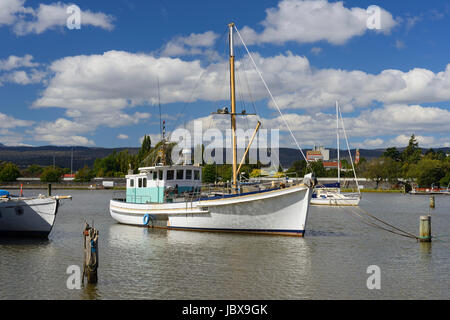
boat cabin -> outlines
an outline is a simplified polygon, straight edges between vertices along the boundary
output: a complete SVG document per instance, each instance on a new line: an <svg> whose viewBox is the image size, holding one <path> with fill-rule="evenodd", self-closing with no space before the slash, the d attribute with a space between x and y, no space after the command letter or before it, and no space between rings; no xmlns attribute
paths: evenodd
<svg viewBox="0 0 450 320"><path fill-rule="evenodd" d="M171 202L174 196L186 193L200 192L202 180L202 167L194 165L176 165L174 166L161 166L145 167L139 168L139 173L126 176L127 183L126 188L126 202L131 203L156 203Z"/></svg>

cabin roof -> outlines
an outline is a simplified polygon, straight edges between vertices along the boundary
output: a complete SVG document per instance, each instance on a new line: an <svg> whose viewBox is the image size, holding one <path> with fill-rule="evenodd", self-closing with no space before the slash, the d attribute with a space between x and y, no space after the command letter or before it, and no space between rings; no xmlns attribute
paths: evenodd
<svg viewBox="0 0 450 320"><path fill-rule="evenodd" d="M171 166L160 166L142 167L138 168L139 172L146 171L162 169L199 169L202 167L198 165L173 165Z"/></svg>

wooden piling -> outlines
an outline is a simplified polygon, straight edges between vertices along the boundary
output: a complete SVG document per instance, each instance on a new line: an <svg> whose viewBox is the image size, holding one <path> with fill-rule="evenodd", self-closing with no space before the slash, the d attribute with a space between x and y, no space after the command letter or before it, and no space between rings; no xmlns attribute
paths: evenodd
<svg viewBox="0 0 450 320"><path fill-rule="evenodd" d="M431 216L429 215L427 216L421 216L420 219L420 223L419 238L420 242L431 242Z"/></svg>
<svg viewBox="0 0 450 320"><path fill-rule="evenodd" d="M52 185L49 183L47 189L49 198L51 196L52 190Z"/></svg>
<svg viewBox="0 0 450 320"><path fill-rule="evenodd" d="M430 198L430 208L435 208L435 198L436 197L432 196Z"/></svg>
<svg viewBox="0 0 450 320"><path fill-rule="evenodd" d="M84 255L83 274L82 278L83 282L86 275L88 284L92 284L97 283L98 279L97 273L98 263L98 237L99 231L85 223L85 227L83 232L84 242Z"/></svg>

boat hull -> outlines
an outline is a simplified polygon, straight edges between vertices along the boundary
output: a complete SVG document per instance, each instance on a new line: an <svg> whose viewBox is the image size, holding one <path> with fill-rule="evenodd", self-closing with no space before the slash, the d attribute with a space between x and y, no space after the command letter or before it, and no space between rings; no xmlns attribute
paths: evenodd
<svg viewBox="0 0 450 320"><path fill-rule="evenodd" d="M54 224L59 204L59 200L54 198L44 197L46 198L19 198L3 199L0 203L0 236L39 237L47 237L51 231Z"/></svg>
<svg viewBox="0 0 450 320"><path fill-rule="evenodd" d="M135 204L111 200L110 207L111 216L120 223L143 226L145 214L150 215L150 226L178 230L229 232L286 235L293 236L303 236L305 229L311 195L311 188L304 185L243 195L233 197L191 202L156 204Z"/></svg>

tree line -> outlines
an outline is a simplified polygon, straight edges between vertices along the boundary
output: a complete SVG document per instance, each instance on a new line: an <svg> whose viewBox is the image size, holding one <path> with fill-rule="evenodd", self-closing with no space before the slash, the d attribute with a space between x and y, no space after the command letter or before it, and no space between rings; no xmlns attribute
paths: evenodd
<svg viewBox="0 0 450 320"><path fill-rule="evenodd" d="M356 175L370 180L376 182L376 188L378 189L380 183L385 181L395 186L404 185L410 186L414 182L420 187L448 187L450 182L450 158L442 150L436 151L429 149L424 152L420 147L414 133L409 140L408 144L405 149L401 152L395 147L387 148L381 157L370 160L363 158L355 166ZM337 169L325 170L321 161L310 163L314 172L317 177L337 177ZM295 172L298 176L302 176L308 172L306 160L293 162L293 164L287 172ZM353 177L352 166L345 159L341 161L341 167L347 171L341 171L341 177Z"/></svg>
<svg viewBox="0 0 450 320"><path fill-rule="evenodd" d="M442 151L436 151L429 149L425 152L420 148L416 138L412 135L406 148L401 152L395 147L387 148L381 157L369 160L362 158L355 166L357 177L363 177L376 182L377 189L382 181L386 181L394 185L415 183L420 187L447 187L450 182L450 158ZM160 149L165 151L166 160L170 163L170 156L173 144L168 145L161 142L152 147L150 137L145 135L141 146L137 154L132 154L127 150L112 153L106 157L95 160L93 167L86 166L78 171L75 176L75 182L89 182L95 177L124 177L130 169L135 173L140 166L153 165L158 159ZM9 162L0 163L0 181L5 182L15 181L19 177L39 177L42 182L59 182L64 174L70 173L70 169L52 166L44 167L33 165L22 171L13 163ZM280 166L274 176L302 177L312 170L317 177L337 177L337 169L326 169L321 161L310 162L308 167L305 160L296 160L288 170L284 172ZM231 181L232 177L232 166L228 164L219 165L203 163L203 182L208 183ZM255 164L243 164L240 173L240 178L247 179L253 177L260 177L264 175L264 169L259 162ZM353 177L352 166L346 159L341 159L341 177Z"/></svg>

